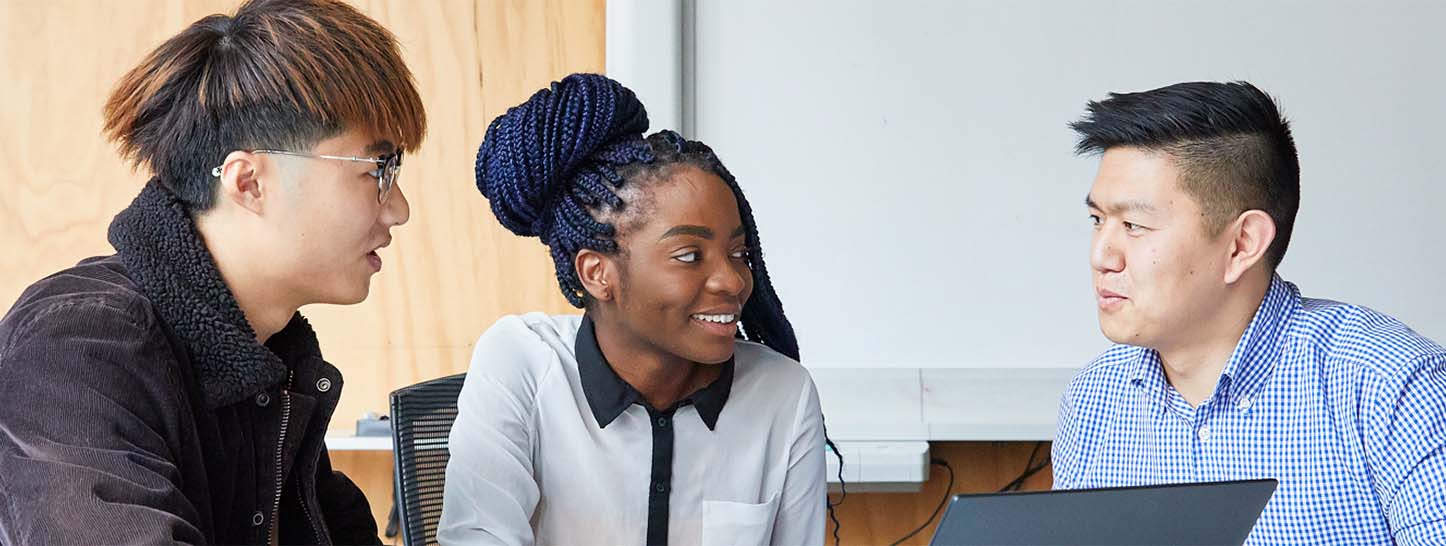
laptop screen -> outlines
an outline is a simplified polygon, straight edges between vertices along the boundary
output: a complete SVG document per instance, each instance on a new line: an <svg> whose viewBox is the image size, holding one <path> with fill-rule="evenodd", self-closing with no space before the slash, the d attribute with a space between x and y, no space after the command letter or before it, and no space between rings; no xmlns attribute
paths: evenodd
<svg viewBox="0 0 1446 546"><path fill-rule="evenodd" d="M1075 545L1098 544L1123 545L1240 545L1246 539L1277 485L1276 479L1255 480L1112 488L969 495L959 495L954 497L931 542L932 546L1001 545Z"/></svg>

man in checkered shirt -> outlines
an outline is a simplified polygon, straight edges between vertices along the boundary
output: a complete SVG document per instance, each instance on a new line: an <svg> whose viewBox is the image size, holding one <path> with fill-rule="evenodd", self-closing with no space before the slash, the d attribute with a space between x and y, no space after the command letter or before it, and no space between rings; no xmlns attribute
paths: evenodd
<svg viewBox="0 0 1446 546"><path fill-rule="evenodd" d="M1446 544L1446 351L1394 319L1361 306L1306 298L1274 272L1285 254L1299 202L1299 165L1290 129L1271 97L1248 83L1195 82L1090 102L1087 116L1071 126L1081 135L1077 152L1101 154L1098 174L1085 201L1095 228L1090 255L1100 326L1115 345L1080 371L1063 397L1053 455L1055 487L1080 488L1264 478L1279 479L1279 486L1247 540L1247 544Z"/></svg>

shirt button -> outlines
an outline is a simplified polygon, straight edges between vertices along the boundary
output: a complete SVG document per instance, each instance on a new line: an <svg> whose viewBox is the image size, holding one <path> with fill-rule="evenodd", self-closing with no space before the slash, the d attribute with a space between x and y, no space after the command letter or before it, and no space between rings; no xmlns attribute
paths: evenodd
<svg viewBox="0 0 1446 546"><path fill-rule="evenodd" d="M655 490L660 493L664 492L666 489L666 485L660 482L655 484Z"/></svg>
<svg viewBox="0 0 1446 546"><path fill-rule="evenodd" d="M270 399L269 395L265 392L258 394L255 398L255 404L261 407L265 407L269 405Z"/></svg>
<svg viewBox="0 0 1446 546"><path fill-rule="evenodd" d="M1242 397L1236 406L1241 410L1245 410L1250 408L1252 404L1251 398L1247 397Z"/></svg>
<svg viewBox="0 0 1446 546"><path fill-rule="evenodd" d="M316 388L321 392L328 392L332 386L332 383L330 379L323 377L316 382Z"/></svg>
<svg viewBox="0 0 1446 546"><path fill-rule="evenodd" d="M665 417L659 417L657 420L658 427L668 427L669 420Z"/></svg>
<svg viewBox="0 0 1446 546"><path fill-rule="evenodd" d="M251 522L253 526L261 526L264 522L264 515L261 511L256 511L253 515Z"/></svg>
<svg viewBox="0 0 1446 546"><path fill-rule="evenodd" d="M1210 438L1210 433L1208 425L1202 425L1198 432L1198 436L1201 441L1206 441Z"/></svg>

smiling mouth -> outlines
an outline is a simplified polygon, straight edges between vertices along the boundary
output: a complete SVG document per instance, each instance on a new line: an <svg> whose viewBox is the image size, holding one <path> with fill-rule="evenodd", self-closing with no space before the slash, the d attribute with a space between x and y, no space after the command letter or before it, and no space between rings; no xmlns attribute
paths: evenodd
<svg viewBox="0 0 1446 546"><path fill-rule="evenodd" d="M700 314L689 315L693 323L709 334L721 338L732 339L738 332L738 315L729 313L719 314Z"/></svg>
<svg viewBox="0 0 1446 546"><path fill-rule="evenodd" d="M695 314L690 316L691 318L699 321L723 325L729 325L737 322L737 314Z"/></svg>

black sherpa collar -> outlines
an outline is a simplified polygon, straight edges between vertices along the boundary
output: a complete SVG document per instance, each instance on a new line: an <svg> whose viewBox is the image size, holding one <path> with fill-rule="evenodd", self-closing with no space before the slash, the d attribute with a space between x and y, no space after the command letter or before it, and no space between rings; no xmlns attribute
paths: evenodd
<svg viewBox="0 0 1446 546"><path fill-rule="evenodd" d="M129 272L176 335L184 342L199 377L206 406L213 409L236 403L282 381L287 375L287 362L321 356L314 331L298 312L284 329L271 337L265 347L259 342L229 288L224 283L191 218L177 197L153 178L127 208L114 217L109 229L109 240Z"/></svg>

